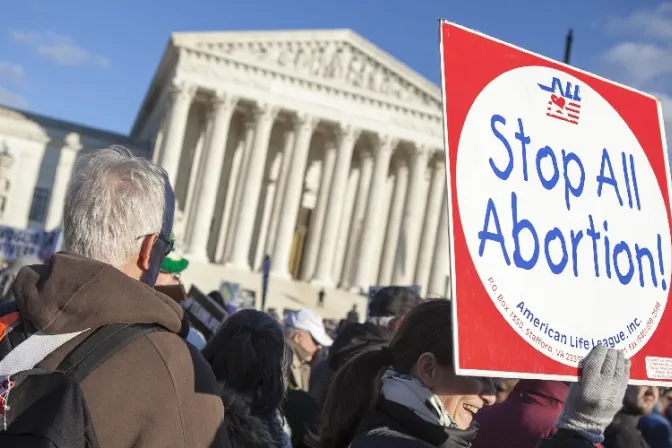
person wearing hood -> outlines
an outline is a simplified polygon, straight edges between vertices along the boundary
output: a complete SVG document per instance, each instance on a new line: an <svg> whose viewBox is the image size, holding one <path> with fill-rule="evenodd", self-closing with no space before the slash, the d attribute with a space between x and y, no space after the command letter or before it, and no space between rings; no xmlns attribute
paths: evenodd
<svg viewBox="0 0 672 448"><path fill-rule="evenodd" d="M125 148L115 147L94 152L77 160L65 199L63 237L64 252L53 255L47 265L26 266L17 275L13 289L16 303L25 326L48 334L67 335L71 338L36 365L51 370L57 368L63 359L95 330L107 324L155 324L163 329L135 340L105 361L82 382L81 386L98 440L101 447L177 447L190 448L230 446L223 424L224 410L215 378L208 364L197 349L184 342L189 326L182 309L177 302L154 289L161 264L173 246L169 238L174 214L174 195L165 171L147 160L135 157Z"/></svg>
<svg viewBox="0 0 672 448"><path fill-rule="evenodd" d="M0 272L0 303L7 302L14 300L12 289L14 282L19 271L25 266L39 264L43 263L38 257L31 255L23 256L16 259L11 262L8 267Z"/></svg>
<svg viewBox="0 0 672 448"><path fill-rule="evenodd" d="M284 421L279 409L286 391L287 371L289 356L282 329L274 319L264 312L251 309L246 309L234 314L226 320L204 349L203 354L210 365L220 386L220 392L226 411L224 420L233 448L263 447L268 448L289 448L290 444L288 436L283 429Z"/></svg>

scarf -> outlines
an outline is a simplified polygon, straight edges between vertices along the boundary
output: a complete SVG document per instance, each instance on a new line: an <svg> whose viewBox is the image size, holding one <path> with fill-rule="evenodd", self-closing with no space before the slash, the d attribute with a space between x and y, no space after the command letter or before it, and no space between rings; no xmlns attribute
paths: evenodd
<svg viewBox="0 0 672 448"><path fill-rule="evenodd" d="M277 410L271 423L271 428L273 433L279 438L278 442L280 442L282 448L292 448L291 439L290 441L291 433L291 429L279 410Z"/></svg>
<svg viewBox="0 0 672 448"><path fill-rule="evenodd" d="M436 425L449 428L457 428L457 425L453 419L446 410L439 398L418 380L408 375L402 375L392 370L386 370L381 379L381 392L385 399L399 404L413 411L418 417L427 422Z"/></svg>

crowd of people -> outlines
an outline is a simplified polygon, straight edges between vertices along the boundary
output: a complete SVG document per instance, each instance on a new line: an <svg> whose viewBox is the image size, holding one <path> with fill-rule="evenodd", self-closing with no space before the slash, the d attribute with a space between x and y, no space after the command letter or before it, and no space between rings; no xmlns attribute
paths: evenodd
<svg viewBox="0 0 672 448"><path fill-rule="evenodd" d="M194 330L180 303L162 292L161 286L178 283L171 236L175 197L165 172L150 161L135 157L122 148L107 148L78 159L66 196L63 227L63 251L51 256L45 264L20 259L0 275L0 447L233 447L400 448L404 447L481 448L580 448L598 446L606 448L671 447L670 392L656 387L628 386L629 362L622 353L599 345L587 356L579 382L501 379L458 376L453 370L452 307L448 299L425 300L405 287L385 287L371 299L365 321L360 323L355 309L330 336L320 315L309 308L291 312L283 319L258 309L231 310L217 331L207 340Z"/></svg>

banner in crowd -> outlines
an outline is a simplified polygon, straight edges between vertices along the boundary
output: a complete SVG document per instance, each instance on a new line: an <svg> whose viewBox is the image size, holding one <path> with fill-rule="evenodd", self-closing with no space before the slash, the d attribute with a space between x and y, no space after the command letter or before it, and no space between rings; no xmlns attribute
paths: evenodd
<svg viewBox="0 0 672 448"><path fill-rule="evenodd" d="M23 256L35 256L45 261L54 253L59 249L61 232L59 230L47 232L42 230L32 229L20 229L4 226L0 226L0 260L9 262Z"/></svg>
<svg viewBox="0 0 672 448"><path fill-rule="evenodd" d="M210 339L218 329L228 315L225 309L214 300L192 285L185 300L180 303L187 315L193 327L203 334L206 340Z"/></svg>
<svg viewBox="0 0 672 448"><path fill-rule="evenodd" d="M668 340L672 327L672 313L667 312L672 264L670 225L670 178L660 102L651 96L526 51L451 23L441 23L441 60L449 200L456 367L459 374L566 380L576 380L583 359L597 343L623 351L632 361L631 384L672 384L672 345Z"/></svg>

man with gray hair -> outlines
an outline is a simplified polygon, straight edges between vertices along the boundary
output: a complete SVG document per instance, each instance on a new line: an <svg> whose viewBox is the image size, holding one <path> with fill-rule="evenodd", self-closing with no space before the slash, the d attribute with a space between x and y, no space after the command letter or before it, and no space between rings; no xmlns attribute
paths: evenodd
<svg viewBox="0 0 672 448"><path fill-rule="evenodd" d="M105 325L120 324L151 324L163 328L136 339L106 360L80 383L100 446L105 447L212 447L228 446L228 437L220 429L224 412L214 376L199 351L183 340L190 328L181 308L175 301L153 289L162 261L172 248L170 239L174 210L174 194L165 171L147 160L135 157L126 149L115 147L94 152L79 159L75 167L65 199L63 230L63 245L65 251L52 256L48 264L25 267L17 275L14 286L14 296L24 325L47 334L74 335L70 340L46 356L37 366L52 370L57 368L63 359L93 331Z"/></svg>

